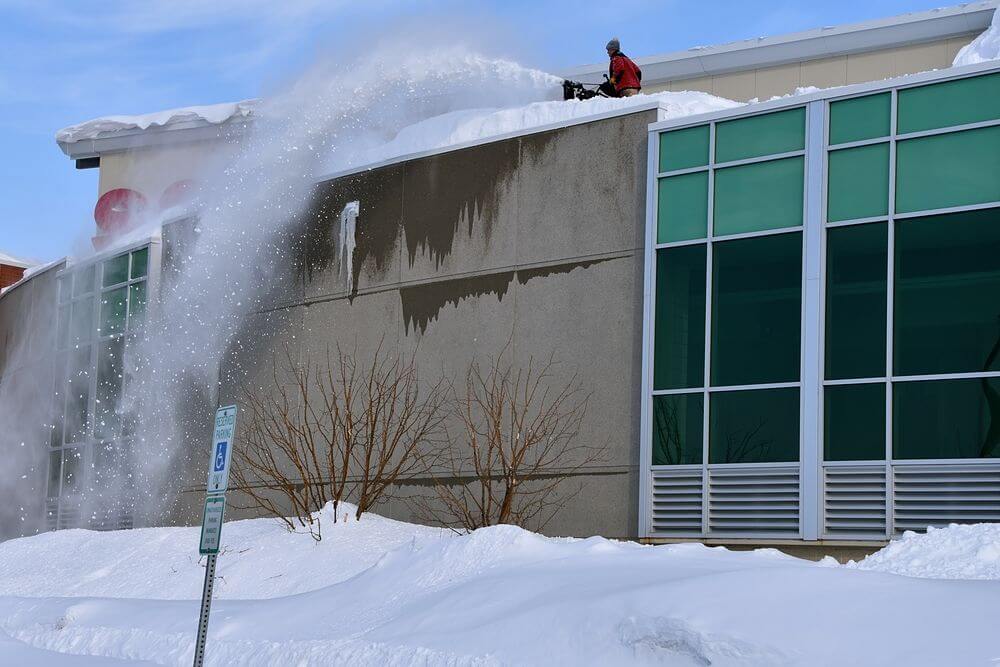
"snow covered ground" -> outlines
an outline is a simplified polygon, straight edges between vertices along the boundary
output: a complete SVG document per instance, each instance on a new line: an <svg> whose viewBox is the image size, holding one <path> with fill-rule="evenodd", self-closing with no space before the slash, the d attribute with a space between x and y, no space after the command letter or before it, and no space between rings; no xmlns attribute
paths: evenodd
<svg viewBox="0 0 1000 667"><path fill-rule="evenodd" d="M210 665L583 665L587 664L750 665L988 665L1000 658L995 616L1000 604L1000 581L985 579L998 577L996 555L1000 532L995 526L954 527L906 538L858 564L812 563L769 550L737 552L691 544L652 547L593 538L583 540L548 538L505 525L463 536L366 514L361 522L327 523L323 542L288 532L272 519L227 523L207 649ZM109 659L190 665L203 572L196 555L198 532L196 528L157 528L107 533L64 531L0 543L0 664L122 664Z"/></svg>

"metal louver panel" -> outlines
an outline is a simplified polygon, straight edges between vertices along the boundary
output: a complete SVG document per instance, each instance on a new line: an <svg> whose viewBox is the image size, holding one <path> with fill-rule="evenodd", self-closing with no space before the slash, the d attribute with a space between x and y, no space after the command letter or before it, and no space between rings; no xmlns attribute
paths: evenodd
<svg viewBox="0 0 1000 667"><path fill-rule="evenodd" d="M58 508L58 499L50 499L46 501L45 509L46 513L45 520L45 524L46 530L51 531L56 530L57 526Z"/></svg>
<svg viewBox="0 0 1000 667"><path fill-rule="evenodd" d="M799 467L760 466L735 468L709 468L709 532L718 535L797 537L799 533Z"/></svg>
<svg viewBox="0 0 1000 667"><path fill-rule="evenodd" d="M870 466L833 466L824 468L824 526L827 537L838 538L852 537L859 538L884 538L886 530L886 471L884 465Z"/></svg>
<svg viewBox="0 0 1000 667"><path fill-rule="evenodd" d="M983 463L971 465L952 465L944 464L922 465L896 465L893 470L894 486L894 531L899 532L906 530L924 530L929 526L941 526L953 523L1000 522L1000 464Z"/></svg>
<svg viewBox="0 0 1000 667"><path fill-rule="evenodd" d="M671 535L700 535L702 531L702 502L703 480L702 469L652 470L652 492L651 529L654 534Z"/></svg>

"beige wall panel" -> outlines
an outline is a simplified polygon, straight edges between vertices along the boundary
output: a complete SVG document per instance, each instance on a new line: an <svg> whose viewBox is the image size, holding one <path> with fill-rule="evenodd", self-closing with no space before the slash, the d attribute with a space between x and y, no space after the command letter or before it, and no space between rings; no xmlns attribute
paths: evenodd
<svg viewBox="0 0 1000 667"><path fill-rule="evenodd" d="M143 149L101 155L98 196L116 188L129 188L141 192L149 202L155 204L166 187L179 180L191 178L205 178L230 161L235 147L219 142L202 142Z"/></svg>
<svg viewBox="0 0 1000 667"><path fill-rule="evenodd" d="M765 101L775 96L787 95L794 92L801 85L801 67L798 62L793 64L756 70L756 97L761 101Z"/></svg>
<svg viewBox="0 0 1000 667"><path fill-rule="evenodd" d="M754 70L723 75L713 77L713 91L715 95L726 98L739 101L746 101L756 96L756 76Z"/></svg>
<svg viewBox="0 0 1000 667"><path fill-rule="evenodd" d="M713 81L712 77L700 77L671 82L670 87L670 91L700 91L710 93L714 93L713 85Z"/></svg>
<svg viewBox="0 0 1000 667"><path fill-rule="evenodd" d="M917 44L893 50L894 68L896 75L910 74L944 68L950 66L952 60L948 56L947 41L939 41L925 44Z"/></svg>
<svg viewBox="0 0 1000 667"><path fill-rule="evenodd" d="M671 88L672 82L663 82L647 86L643 85L642 92L648 94L669 91L674 90Z"/></svg>
<svg viewBox="0 0 1000 667"><path fill-rule="evenodd" d="M815 86L821 88L826 88L847 85L847 56L821 59L800 63L800 86Z"/></svg>
<svg viewBox="0 0 1000 667"><path fill-rule="evenodd" d="M847 83L850 84L875 81L891 78L895 75L894 67L895 65L892 51L879 51L870 53L854 54L847 55Z"/></svg>
<svg viewBox="0 0 1000 667"><path fill-rule="evenodd" d="M949 65L953 61L955 57L962 48L970 43L979 33L971 33L964 36L951 38L946 41L945 52L945 56Z"/></svg>

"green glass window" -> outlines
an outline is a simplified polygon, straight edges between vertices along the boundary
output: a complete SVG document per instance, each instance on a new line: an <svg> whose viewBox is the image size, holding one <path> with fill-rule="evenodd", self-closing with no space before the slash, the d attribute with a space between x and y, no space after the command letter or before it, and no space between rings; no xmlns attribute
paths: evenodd
<svg viewBox="0 0 1000 667"><path fill-rule="evenodd" d="M102 285L106 287L127 281L129 269L129 254L124 254L105 261L103 267L103 276Z"/></svg>
<svg viewBox="0 0 1000 667"><path fill-rule="evenodd" d="M62 452L60 450L50 452L49 456L48 475L48 483L47 498L57 498L59 495L59 485L61 477L61 472Z"/></svg>
<svg viewBox="0 0 1000 667"><path fill-rule="evenodd" d="M1000 201L1000 135L1000 126L923 137L897 142L897 171L896 212L903 213Z"/></svg>
<svg viewBox="0 0 1000 667"><path fill-rule="evenodd" d="M146 298L147 282L140 282L129 285L129 329L141 325L144 318L147 299Z"/></svg>
<svg viewBox="0 0 1000 667"><path fill-rule="evenodd" d="M715 235L734 234L797 226L802 225L803 207L804 162L802 156L720 169L715 172L715 181L713 227Z"/></svg>
<svg viewBox="0 0 1000 667"><path fill-rule="evenodd" d="M64 303L70 300L71 296L72 275L60 277L58 281L59 303Z"/></svg>
<svg viewBox="0 0 1000 667"><path fill-rule="evenodd" d="M75 297L92 292L94 288L96 267L92 265L75 273L73 280L73 296Z"/></svg>
<svg viewBox="0 0 1000 667"><path fill-rule="evenodd" d="M827 219L832 222L845 220L888 215L889 165L889 143L883 143L829 152L828 195L828 206Z"/></svg>
<svg viewBox="0 0 1000 667"><path fill-rule="evenodd" d="M653 396L653 428L652 465L670 465L701 464L703 447L703 393Z"/></svg>
<svg viewBox="0 0 1000 667"><path fill-rule="evenodd" d="M886 370L887 278L887 222L828 229L827 244L827 277L825 357L827 379L839 379L873 377L884 377Z"/></svg>
<svg viewBox="0 0 1000 667"><path fill-rule="evenodd" d="M717 392L710 395L710 434L709 451L710 463L739 463L794 462L799 460L799 391L794 388Z"/></svg>
<svg viewBox="0 0 1000 667"><path fill-rule="evenodd" d="M711 378L713 386L724 386L791 381L798 381L800 364L801 261L801 232L721 242L714 245L712 300L712 359Z"/></svg>
<svg viewBox="0 0 1000 667"><path fill-rule="evenodd" d="M898 92L898 122L897 132L901 134L991 120L1000 118L1000 73L960 79L913 88L903 89Z"/></svg>
<svg viewBox="0 0 1000 667"><path fill-rule="evenodd" d="M71 316L71 306L69 304L58 307L57 344L58 348L65 348L69 343Z"/></svg>
<svg viewBox="0 0 1000 667"><path fill-rule="evenodd" d="M72 318L70 335L71 337L71 343L90 340L93 332L93 312L94 306L93 301L93 297L89 297L74 302L72 305Z"/></svg>
<svg viewBox="0 0 1000 667"><path fill-rule="evenodd" d="M894 321L894 367L896 375L905 375L1000 370L1000 208L900 221L896 223Z"/></svg>
<svg viewBox="0 0 1000 667"><path fill-rule="evenodd" d="M657 250L657 270L654 357L654 389L701 387L704 383L706 246L694 245Z"/></svg>
<svg viewBox="0 0 1000 667"><path fill-rule="evenodd" d="M721 122L716 124L716 163L733 161L800 150L804 150L805 132L805 108L798 108L785 111L758 115Z"/></svg>
<svg viewBox="0 0 1000 667"><path fill-rule="evenodd" d="M116 437L120 429L120 420L117 413L118 404L122 385L124 340L121 336L103 342L100 346L98 354L96 404L95 435L99 438L111 438Z"/></svg>
<svg viewBox="0 0 1000 667"><path fill-rule="evenodd" d="M69 375L66 402L66 442L78 442L85 439L88 431L91 372L90 361L91 349L89 345L79 347L73 350L70 358Z"/></svg>
<svg viewBox="0 0 1000 667"><path fill-rule="evenodd" d="M658 180L658 209L657 242L662 243L706 237L708 200L708 171L663 178Z"/></svg>
<svg viewBox="0 0 1000 667"><path fill-rule="evenodd" d="M148 264L149 250L147 246L131 253L131 258L130 279L136 279L146 276L148 272Z"/></svg>
<svg viewBox="0 0 1000 667"><path fill-rule="evenodd" d="M824 391L824 460L831 461L885 460L886 448L885 435L886 423L885 384L871 384L827 386Z"/></svg>
<svg viewBox="0 0 1000 667"><path fill-rule="evenodd" d="M66 495L75 493L80 490L82 485L83 463L83 449L78 447L63 450L62 477L62 484L61 495Z"/></svg>
<svg viewBox="0 0 1000 667"><path fill-rule="evenodd" d="M900 382L893 385L893 454L896 459L954 458L988 458L1000 456L1000 378L916 382Z"/></svg>
<svg viewBox="0 0 1000 667"><path fill-rule="evenodd" d="M659 171L664 172L707 165L709 156L709 125L704 125L695 127L660 133L659 144Z"/></svg>
<svg viewBox="0 0 1000 667"><path fill-rule="evenodd" d="M128 291L126 287L122 287L106 292L102 295L101 310L101 335L108 335L123 331L125 327L127 308L126 302Z"/></svg>
<svg viewBox="0 0 1000 667"><path fill-rule="evenodd" d="M829 134L829 144L832 145L888 136L891 129L891 93L887 92L834 102L830 104Z"/></svg>

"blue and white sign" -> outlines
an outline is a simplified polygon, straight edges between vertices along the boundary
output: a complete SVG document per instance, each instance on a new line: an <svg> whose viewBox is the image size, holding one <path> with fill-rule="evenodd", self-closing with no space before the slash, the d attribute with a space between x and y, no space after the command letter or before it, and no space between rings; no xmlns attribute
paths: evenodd
<svg viewBox="0 0 1000 667"><path fill-rule="evenodd" d="M216 415L207 486L207 494L223 493L227 490L232 451L232 444L235 430L237 407L233 405L219 408Z"/></svg>

